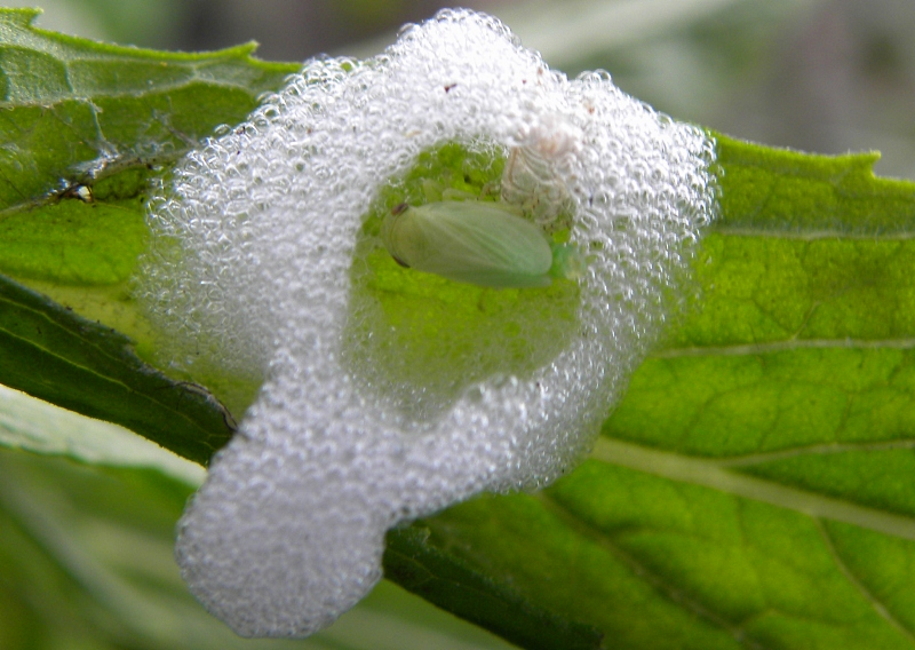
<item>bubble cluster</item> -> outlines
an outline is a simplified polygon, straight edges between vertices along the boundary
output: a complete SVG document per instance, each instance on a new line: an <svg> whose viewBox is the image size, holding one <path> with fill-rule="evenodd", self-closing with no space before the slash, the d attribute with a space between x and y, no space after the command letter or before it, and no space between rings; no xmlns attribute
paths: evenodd
<svg viewBox="0 0 915 650"><path fill-rule="evenodd" d="M188 585L207 608L244 636L305 636L325 626L365 595L380 577L385 531L399 522L426 515L479 492L535 487L553 480L585 452L629 374L655 339L688 264L690 247L714 213L713 142L702 130L672 121L619 91L605 73L591 73L572 80L549 69L535 52L524 49L498 19L456 9L404 30L396 44L375 59L314 59L237 128L229 129L186 157L150 211L153 245L144 263L139 293L153 319L169 334L171 361L192 370L199 361L264 380L258 396L241 420L238 434L213 460L206 483L194 497L180 523L177 556ZM553 173L561 200L575 209L570 241L587 251L587 265L575 288L574 319L555 350L550 326L539 342L536 322L531 329L532 345L550 351L524 372L498 371L449 390L430 410L406 408L438 389L417 379L382 387L372 358L348 353L353 331L382 336L353 326L353 269L361 264L356 243L381 189L408 172L421 154L450 143L510 153L524 147L540 173ZM500 338L471 351L483 360ZM547 191L536 202L552 201Z"/></svg>

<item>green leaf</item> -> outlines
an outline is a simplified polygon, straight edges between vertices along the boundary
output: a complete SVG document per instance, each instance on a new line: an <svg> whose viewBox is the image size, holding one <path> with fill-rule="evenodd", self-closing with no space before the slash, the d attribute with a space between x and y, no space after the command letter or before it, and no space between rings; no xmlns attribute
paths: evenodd
<svg viewBox="0 0 915 650"><path fill-rule="evenodd" d="M143 363L132 352L127 338L108 327L84 319L51 301L0 276L0 354L3 383L63 407L130 428L178 454L202 464L229 439L235 427L231 417L205 389L174 381Z"/></svg>
<svg viewBox="0 0 915 650"><path fill-rule="evenodd" d="M570 650L601 648L602 634L595 628L571 622L521 598L513 591L474 570L454 555L442 551L428 543L429 530L423 528L421 521L409 528L391 530L387 535L384 562L385 576L414 593L525 648L549 650L559 647Z"/></svg>
<svg viewBox="0 0 915 650"><path fill-rule="evenodd" d="M598 627L621 648L909 648L915 645L915 460L915 374L913 370L915 259L912 255L915 184L872 177L873 155L830 158L764 148L720 137L718 142L722 213L695 262L699 296L694 307L669 334L666 345L636 371L625 397L605 423L591 460L539 496L483 497L426 521L432 543L548 610Z"/></svg>
<svg viewBox="0 0 915 650"><path fill-rule="evenodd" d="M252 44L206 54L171 54L96 43L32 28L37 9L7 10L0 11L0 116L0 140L7 144L0 154L0 210L30 203L73 182L89 182L129 167L140 168L147 164L174 159L220 124L236 124L256 105L259 94L277 88L285 76L299 67L251 60Z"/></svg>
<svg viewBox="0 0 915 650"><path fill-rule="evenodd" d="M602 633L606 648L909 648L915 645L915 489L912 457L915 386L913 377L915 184L872 177L873 154L824 158L748 144L718 137L721 214L696 256L696 298L659 349L633 376L626 396L606 421L592 459L542 494L478 498L390 536L385 570L403 585L527 647L590 647ZM0 156L0 270L58 300L57 305L8 280L2 284L0 380L84 413L128 425L155 441L202 462L228 433L224 409L199 388L167 380L126 351L128 339L90 320L97 318L150 349L154 342L130 300L124 284L145 244L142 206L148 180L162 175L181 152L220 123L234 124L255 105L257 93L278 87L289 68L251 61L247 47L200 55L172 55L93 44L29 28L33 11L0 11L0 68L4 101L0 127L6 146ZM12 559L37 557L31 547L4 541ZM17 585L37 576L10 573Z"/></svg>
<svg viewBox="0 0 915 650"><path fill-rule="evenodd" d="M207 472L202 466L166 450L153 442L117 425L86 417L32 397L24 393L0 385L0 445L47 455L63 456L85 464L97 464L115 467L139 467L158 470L164 474L189 485L200 485L203 481Z"/></svg>
<svg viewBox="0 0 915 650"><path fill-rule="evenodd" d="M879 153L851 154L839 156L818 156L795 151L775 149L738 141L717 133L717 162L721 169L721 214L715 229L752 235L771 231L782 236L793 233L806 238L819 238L906 234L915 226L915 214L912 207L915 183L874 177L872 169L880 157Z"/></svg>
<svg viewBox="0 0 915 650"><path fill-rule="evenodd" d="M0 11L0 138L0 263L0 272L20 280L45 282L40 288L53 292L59 286L114 286L130 278L138 256L146 248L145 201L150 181L158 178L184 153L220 125L237 125L258 103L259 95L278 89L287 75L298 70L299 65L266 63L251 58L253 44L202 54L167 53L102 44L39 30L30 25L39 11L28 9L4 9ZM122 318L121 325L137 319ZM94 301L86 299L89 312Z"/></svg>
<svg viewBox="0 0 915 650"><path fill-rule="evenodd" d="M285 76L300 66L264 63L251 58L253 44L205 54L172 54L101 44L38 30L31 26L38 10L0 10L0 164L0 274L0 336L3 340L0 382L84 414L122 424L201 464L231 436L231 415L208 391L191 383L170 380L132 354L128 334L141 353L154 353L154 335L129 294L128 282L147 243L145 199L150 183L166 172L172 163L220 124L235 124L257 105L259 94L279 88ZM56 300L58 304L29 290L26 285Z"/></svg>

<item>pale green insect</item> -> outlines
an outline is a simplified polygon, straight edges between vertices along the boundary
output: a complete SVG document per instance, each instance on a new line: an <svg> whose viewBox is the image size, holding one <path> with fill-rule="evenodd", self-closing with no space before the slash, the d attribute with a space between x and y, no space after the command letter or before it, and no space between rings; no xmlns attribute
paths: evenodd
<svg viewBox="0 0 915 650"><path fill-rule="evenodd" d="M551 284L553 278L567 275L564 268L554 269L554 248L537 226L495 203L472 201L442 201L414 207L404 203L395 207L383 222L381 233L385 248L400 265L420 271L436 274L455 281L489 287L515 288L542 287Z"/></svg>

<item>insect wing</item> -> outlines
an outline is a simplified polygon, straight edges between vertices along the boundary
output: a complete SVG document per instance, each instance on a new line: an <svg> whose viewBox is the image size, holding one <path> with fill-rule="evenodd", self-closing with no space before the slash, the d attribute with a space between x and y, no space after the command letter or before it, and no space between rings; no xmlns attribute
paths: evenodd
<svg viewBox="0 0 915 650"><path fill-rule="evenodd" d="M408 209L394 218L401 221L388 229L388 248L395 258L418 270L437 274L456 281L495 287L528 287L549 285L551 280L548 274L552 263L552 252L546 238L536 226L498 206L472 201L457 202L445 201Z"/></svg>

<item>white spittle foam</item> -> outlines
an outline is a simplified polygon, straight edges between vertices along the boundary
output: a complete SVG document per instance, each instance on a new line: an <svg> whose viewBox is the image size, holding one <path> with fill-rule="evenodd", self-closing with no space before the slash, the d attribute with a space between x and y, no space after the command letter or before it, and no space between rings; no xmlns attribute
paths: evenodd
<svg viewBox="0 0 915 650"><path fill-rule="evenodd" d="M714 214L713 141L700 129L673 121L619 91L603 72L570 79L548 69L537 53L524 49L498 19L456 9L407 29L386 53L369 61L315 59L239 126L207 142L179 165L170 188L151 206L152 252L145 261L139 292L153 318L173 338L172 361L180 365L197 353L230 371L264 375L266 381L232 441L214 457L207 479L180 520L177 557L190 588L207 608L243 636L306 636L328 625L370 591L379 579L385 532L399 522L426 515L480 492L537 487L552 481L588 449L623 384L656 336L667 309L662 298L688 265L688 248ZM354 248L361 223L380 187L410 169L420 152L451 141L493 143L507 151L519 146L543 158L561 177L576 208L573 241L590 248L587 269L580 281L580 326L568 347L530 377L500 376L472 387L434 421L415 421L354 379L359 372L341 362Z"/></svg>

